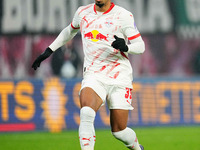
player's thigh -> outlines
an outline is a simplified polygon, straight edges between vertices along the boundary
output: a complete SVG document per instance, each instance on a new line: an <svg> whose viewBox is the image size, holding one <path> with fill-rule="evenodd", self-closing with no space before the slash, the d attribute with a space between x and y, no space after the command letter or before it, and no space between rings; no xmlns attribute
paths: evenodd
<svg viewBox="0 0 200 150"><path fill-rule="evenodd" d="M90 87L86 87L82 89L80 93L80 100L81 108L85 106L91 107L91 108L97 112L97 111L102 104L103 102L99 95L91 88Z"/></svg>
<svg viewBox="0 0 200 150"><path fill-rule="evenodd" d="M110 109L110 120L111 128L112 132L117 132L123 130L127 127L127 123L128 119L129 110L117 109Z"/></svg>
<svg viewBox="0 0 200 150"><path fill-rule="evenodd" d="M81 108L85 106L88 106L92 108L96 111L98 110L101 105L105 103L106 99L106 90L102 83L101 82L97 80L94 76L90 75L89 76L85 76L83 80L82 81L80 93L80 100Z"/></svg>

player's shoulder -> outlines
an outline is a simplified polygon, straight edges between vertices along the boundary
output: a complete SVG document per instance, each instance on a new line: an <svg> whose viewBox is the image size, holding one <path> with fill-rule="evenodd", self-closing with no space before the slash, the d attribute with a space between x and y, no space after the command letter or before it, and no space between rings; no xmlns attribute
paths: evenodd
<svg viewBox="0 0 200 150"><path fill-rule="evenodd" d="M116 5L115 10L115 15L117 18L117 20L123 24L125 23L126 24L132 22L134 19L134 17L132 13L126 9L120 6Z"/></svg>
<svg viewBox="0 0 200 150"><path fill-rule="evenodd" d="M123 17L128 15L132 15L132 12L131 12L124 8L120 6L116 5L115 6L115 12L119 14L119 15Z"/></svg>
<svg viewBox="0 0 200 150"><path fill-rule="evenodd" d="M84 12L88 12L94 9L94 3L90 4L84 6L80 6L77 10L78 14L80 14Z"/></svg>

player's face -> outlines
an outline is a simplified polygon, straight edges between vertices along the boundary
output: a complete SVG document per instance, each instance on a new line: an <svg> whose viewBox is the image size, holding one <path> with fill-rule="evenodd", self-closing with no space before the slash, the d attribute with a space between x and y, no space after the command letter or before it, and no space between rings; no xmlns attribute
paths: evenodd
<svg viewBox="0 0 200 150"><path fill-rule="evenodd" d="M107 4L110 0L95 0L95 4L99 7L101 8L102 7Z"/></svg>

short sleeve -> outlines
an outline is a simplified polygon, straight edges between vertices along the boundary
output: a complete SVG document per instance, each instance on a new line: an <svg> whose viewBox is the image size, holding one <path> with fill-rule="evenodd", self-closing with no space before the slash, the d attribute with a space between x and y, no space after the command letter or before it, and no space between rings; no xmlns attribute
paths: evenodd
<svg viewBox="0 0 200 150"><path fill-rule="evenodd" d="M80 6L75 13L75 14L71 23L71 27L74 29L79 29L80 27L80 15L79 17Z"/></svg>
<svg viewBox="0 0 200 150"><path fill-rule="evenodd" d="M129 39L127 40L132 40L140 36L140 34L136 26L136 23L135 23L133 14L130 12L127 12L123 13L121 17L122 17L121 22L122 20L122 31L124 35Z"/></svg>

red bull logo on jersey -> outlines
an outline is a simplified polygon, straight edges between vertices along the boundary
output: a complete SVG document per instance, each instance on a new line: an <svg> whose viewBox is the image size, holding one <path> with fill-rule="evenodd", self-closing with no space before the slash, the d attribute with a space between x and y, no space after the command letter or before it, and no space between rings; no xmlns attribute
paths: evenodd
<svg viewBox="0 0 200 150"><path fill-rule="evenodd" d="M106 36L104 35L98 31L96 30L92 30L94 31L89 32L85 34L84 33L84 38L90 39L91 41L96 42L100 40L101 42L103 40L108 41L107 37L108 39L108 35Z"/></svg>

